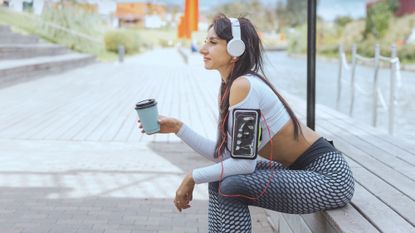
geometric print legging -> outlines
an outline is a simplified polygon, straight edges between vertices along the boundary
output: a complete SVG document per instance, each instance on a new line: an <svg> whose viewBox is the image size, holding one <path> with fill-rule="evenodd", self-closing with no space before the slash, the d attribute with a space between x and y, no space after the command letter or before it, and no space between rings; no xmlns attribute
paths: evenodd
<svg viewBox="0 0 415 233"><path fill-rule="evenodd" d="M272 167L270 167L269 161L258 161L255 172L247 175L237 175L226 177L221 183L221 192L224 194L240 194L255 197L262 192L272 174L274 174L266 193L256 200L252 200L244 198L227 197L221 196L218 192L218 182L213 182L209 183L208 227L209 233L251 233L251 218L248 207L250 205L256 206L280 212L294 214L305 214L344 206L351 201L354 191L354 180L350 168L340 152L336 151L326 153L307 165L301 170L291 170L282 166L280 163L272 161Z"/></svg>

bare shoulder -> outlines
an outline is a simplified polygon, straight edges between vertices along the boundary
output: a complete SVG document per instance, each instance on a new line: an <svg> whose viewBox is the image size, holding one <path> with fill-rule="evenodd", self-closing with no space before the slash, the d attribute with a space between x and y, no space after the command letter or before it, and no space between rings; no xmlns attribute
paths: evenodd
<svg viewBox="0 0 415 233"><path fill-rule="evenodd" d="M232 84L230 91L229 103L231 107L232 106L237 104L243 100L248 96L250 88L250 83L245 76L241 76L234 80L234 81Z"/></svg>

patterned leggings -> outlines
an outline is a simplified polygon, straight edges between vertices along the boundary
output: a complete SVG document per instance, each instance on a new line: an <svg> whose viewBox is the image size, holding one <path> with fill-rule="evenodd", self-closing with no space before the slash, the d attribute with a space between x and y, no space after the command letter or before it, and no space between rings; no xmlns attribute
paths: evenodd
<svg viewBox="0 0 415 233"><path fill-rule="evenodd" d="M265 194L256 200L250 200L245 198L225 197L218 193L218 188L219 182L215 182L209 183L209 192L208 225L209 233L235 232L242 233L247 233L251 232L251 220L248 206L252 205L280 212L294 214L304 214L341 207L349 203L353 195L354 189L354 180L350 169L341 152L335 150L325 153L310 163L305 165L301 170L294 170L286 168L277 162L272 162L272 169L268 161L258 161L255 172L248 175L238 175L226 177L221 184L221 192L225 194L241 194L254 197L261 193L268 181L273 169L275 169L275 173Z"/></svg>

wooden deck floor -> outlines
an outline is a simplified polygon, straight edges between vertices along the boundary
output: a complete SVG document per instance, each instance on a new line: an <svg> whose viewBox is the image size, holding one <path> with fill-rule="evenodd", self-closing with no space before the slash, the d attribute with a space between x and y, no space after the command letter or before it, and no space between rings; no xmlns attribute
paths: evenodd
<svg viewBox="0 0 415 233"><path fill-rule="evenodd" d="M213 137L215 132L211 130L217 117L217 110L215 104L216 89L219 84L219 77L214 73L204 71L202 66L194 67L183 64L180 55L174 50L156 52L148 56L146 60L141 57L122 64L97 64L90 69L91 73L76 72L39 80L35 82L25 83L0 91L0 138L15 139L46 140L101 141L135 142L140 141L177 141L177 137L170 135L159 135L149 136L140 134L136 126L137 115L133 107L137 101L147 98L155 98L158 102L159 114L177 117L199 130L203 135ZM162 58L170 61L161 69L155 62Z"/></svg>

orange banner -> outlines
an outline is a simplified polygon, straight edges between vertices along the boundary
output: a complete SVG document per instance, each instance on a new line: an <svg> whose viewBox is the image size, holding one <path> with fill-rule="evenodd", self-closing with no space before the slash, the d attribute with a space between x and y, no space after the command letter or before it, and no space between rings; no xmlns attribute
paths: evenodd
<svg viewBox="0 0 415 233"><path fill-rule="evenodd" d="M199 8L198 0L185 0L185 3L184 16L181 17L180 20L178 28L178 36L179 38L183 38L190 39L191 37L191 32L193 31L197 31L198 29Z"/></svg>

